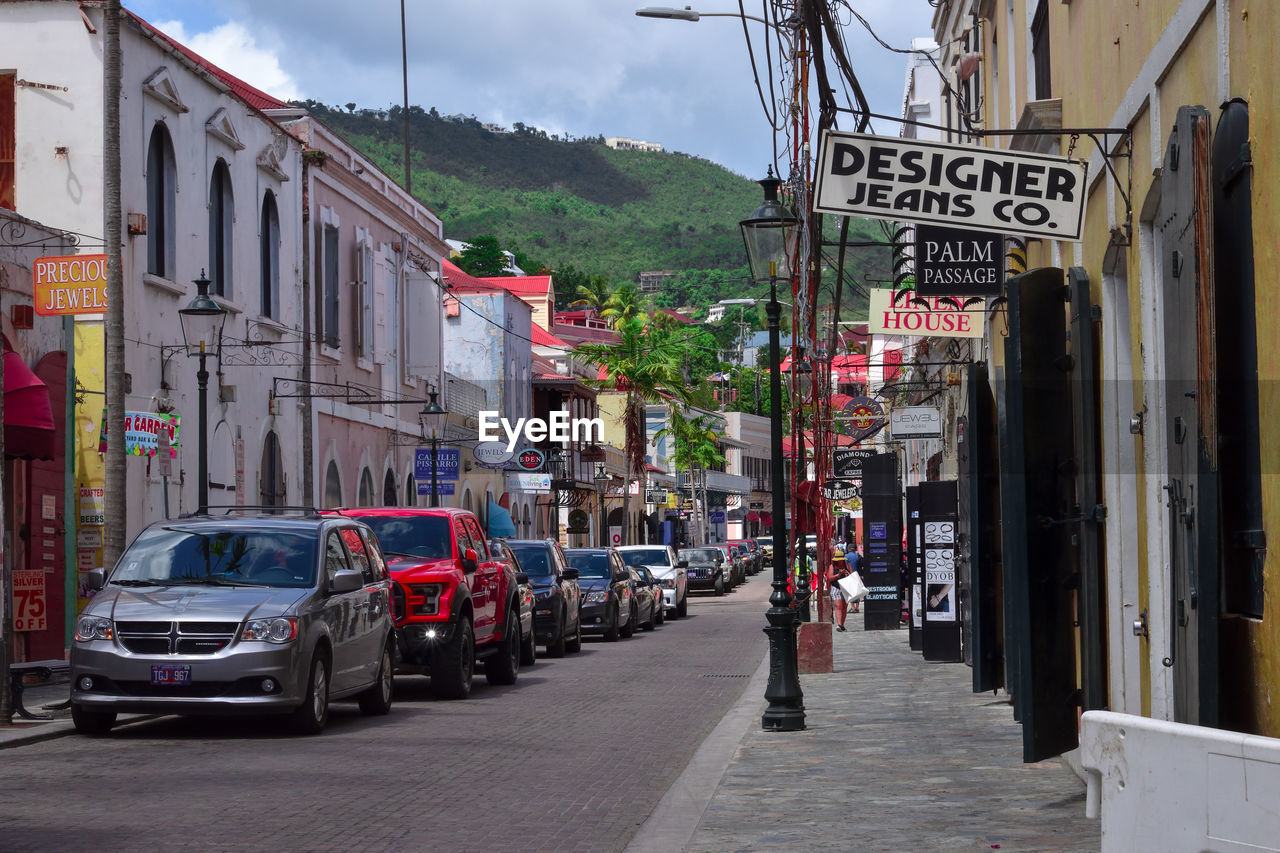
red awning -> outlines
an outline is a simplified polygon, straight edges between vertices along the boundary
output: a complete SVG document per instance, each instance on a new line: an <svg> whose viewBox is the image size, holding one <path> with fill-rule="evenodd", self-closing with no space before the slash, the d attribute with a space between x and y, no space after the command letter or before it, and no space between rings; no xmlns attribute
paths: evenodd
<svg viewBox="0 0 1280 853"><path fill-rule="evenodd" d="M762 525L772 525L772 516L771 512L762 512L759 514L760 518L759 519Z"/></svg>
<svg viewBox="0 0 1280 853"><path fill-rule="evenodd" d="M6 343L4 355L4 449L6 458L16 458L50 460L55 456L55 430L50 399L46 385L27 367L18 353L8 348Z"/></svg>
<svg viewBox="0 0 1280 853"><path fill-rule="evenodd" d="M746 513L746 521L751 522L755 522L760 521L760 514L753 510Z"/></svg>

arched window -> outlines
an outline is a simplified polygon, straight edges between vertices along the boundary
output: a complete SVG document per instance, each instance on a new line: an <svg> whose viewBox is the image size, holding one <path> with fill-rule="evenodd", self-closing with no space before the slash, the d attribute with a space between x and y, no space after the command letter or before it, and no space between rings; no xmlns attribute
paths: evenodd
<svg viewBox="0 0 1280 853"><path fill-rule="evenodd" d="M278 319L280 315L279 294L280 278L279 265L280 225L277 207L274 194L268 190L263 197L260 226L260 267L261 289L261 312L263 316Z"/></svg>
<svg viewBox="0 0 1280 853"><path fill-rule="evenodd" d="M341 479L336 462L331 460L327 466L325 482L324 501L324 507L329 508L343 506Z"/></svg>
<svg viewBox="0 0 1280 853"><path fill-rule="evenodd" d="M263 447L260 474L260 504L264 506L283 506L286 502L283 466L279 442L274 431L269 431L266 436Z"/></svg>
<svg viewBox="0 0 1280 853"><path fill-rule="evenodd" d="M370 472L368 468L364 468L361 473L358 492L357 505L364 507L374 505L374 483Z"/></svg>
<svg viewBox="0 0 1280 853"><path fill-rule="evenodd" d="M389 468L384 476L383 495L383 505L388 506L393 506L397 505L397 493L394 474Z"/></svg>
<svg viewBox="0 0 1280 853"><path fill-rule="evenodd" d="M413 474L408 474L406 478L405 495L404 506L417 506L417 486L416 479Z"/></svg>
<svg viewBox="0 0 1280 853"><path fill-rule="evenodd" d="M172 281L175 276L174 262L175 250L175 162L172 143L165 124L157 123L152 132L148 148L146 171L148 256L147 261L147 273Z"/></svg>
<svg viewBox="0 0 1280 853"><path fill-rule="evenodd" d="M230 174L225 160L219 159L214 166L209 189L209 267L207 274L211 283L209 292L231 299L233 247L232 243L234 208Z"/></svg>

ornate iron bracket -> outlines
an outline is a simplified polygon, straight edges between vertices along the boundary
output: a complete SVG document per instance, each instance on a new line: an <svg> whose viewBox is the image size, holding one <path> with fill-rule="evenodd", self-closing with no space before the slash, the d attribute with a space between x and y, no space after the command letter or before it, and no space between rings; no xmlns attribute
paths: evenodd
<svg viewBox="0 0 1280 853"><path fill-rule="evenodd" d="M382 390L366 388L351 382L342 383L313 380L304 380L291 377L277 377L272 377L272 387L271 398L276 399L308 397L337 400L341 400L349 404L364 405L425 405L427 400L419 398L386 398L380 396Z"/></svg>

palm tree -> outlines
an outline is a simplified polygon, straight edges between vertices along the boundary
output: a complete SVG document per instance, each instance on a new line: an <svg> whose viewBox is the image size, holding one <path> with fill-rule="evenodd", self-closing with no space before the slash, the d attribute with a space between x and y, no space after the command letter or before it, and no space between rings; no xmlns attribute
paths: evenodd
<svg viewBox="0 0 1280 853"><path fill-rule="evenodd" d="M725 457L719 451L717 442L718 436L713 427L718 419L708 414L688 417L677 407L671 406L668 426L658 432L655 438L667 435L673 438L673 451L669 457L677 471L686 471L695 503L695 535L699 544L706 540L702 527L703 514L696 510L697 493L694 473L724 463Z"/></svg>
<svg viewBox="0 0 1280 853"><path fill-rule="evenodd" d="M628 461L623 493L629 516L630 484L644 477L646 443L645 404L671 398L683 401L688 399L689 392L682 380L680 371L683 348L682 340L669 332L652 326L641 315L619 322L616 330L620 339L614 344L582 344L576 349L577 354L601 366L605 372L605 378L598 383L603 390L623 391L626 395L623 416L625 435L625 451ZM624 541L630 535L624 531Z"/></svg>
<svg viewBox="0 0 1280 853"><path fill-rule="evenodd" d="M612 295L612 287L607 276L592 276L584 283L577 286L575 292L577 298L570 306L583 305L594 309L598 315L602 315Z"/></svg>
<svg viewBox="0 0 1280 853"><path fill-rule="evenodd" d="M625 322L641 316L644 307L642 298L633 282L619 286L609 297L600 316L611 321L611 325L616 329Z"/></svg>

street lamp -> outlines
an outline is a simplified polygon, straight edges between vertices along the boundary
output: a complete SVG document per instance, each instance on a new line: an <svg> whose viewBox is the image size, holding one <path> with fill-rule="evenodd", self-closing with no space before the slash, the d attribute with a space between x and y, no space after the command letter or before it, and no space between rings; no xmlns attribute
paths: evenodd
<svg viewBox="0 0 1280 853"><path fill-rule="evenodd" d="M439 434L441 425L445 422L448 413L438 402L438 392L432 389L429 393L429 401L419 413L419 420L425 437L429 438L431 453L431 507L438 507L439 503L437 478Z"/></svg>
<svg viewBox="0 0 1280 853"><path fill-rule="evenodd" d="M772 509L773 555L773 589L766 617L770 627L764 629L769 638L770 674L765 697L770 703L762 718L762 728L771 731L796 731L805 729L803 696L798 679L796 621L787 587L784 462L783 458L780 362L780 307L775 287L779 278L790 282L799 233L799 221L778 201L777 194L781 182L774 177L770 168L767 177L759 182L764 192L764 202L740 224L753 277L757 281L767 278L770 286L770 299L766 307L769 333Z"/></svg>
<svg viewBox="0 0 1280 853"><path fill-rule="evenodd" d="M553 445L547 455L546 462L552 486L551 521L551 538L557 541L559 540L559 522L560 492L558 480L562 477L564 461L560 448Z"/></svg>
<svg viewBox="0 0 1280 853"><path fill-rule="evenodd" d="M799 27L799 19L795 16L779 25L764 18L739 12L698 12L687 6L682 9L667 7L644 7L636 10L635 15L641 17L697 22L703 17L730 17L754 21L765 25L775 30L779 36L787 41L789 54L794 55L794 36L793 31Z"/></svg>
<svg viewBox="0 0 1280 853"><path fill-rule="evenodd" d="M197 287L197 294L188 306L178 311L187 356L200 359L197 373L198 389L198 407L200 424L198 437L197 512L205 515L208 511L208 439L207 388L209 376L205 359L220 347L221 336L226 317L226 310L209 296L208 290L210 282L202 268L200 277L193 282Z"/></svg>
<svg viewBox="0 0 1280 853"><path fill-rule="evenodd" d="M605 484L612 480L612 475L607 472L603 463L598 463L594 477L597 488L600 505L601 517L600 533L602 545L606 547L610 544L608 535L607 518L607 510L605 500Z"/></svg>

